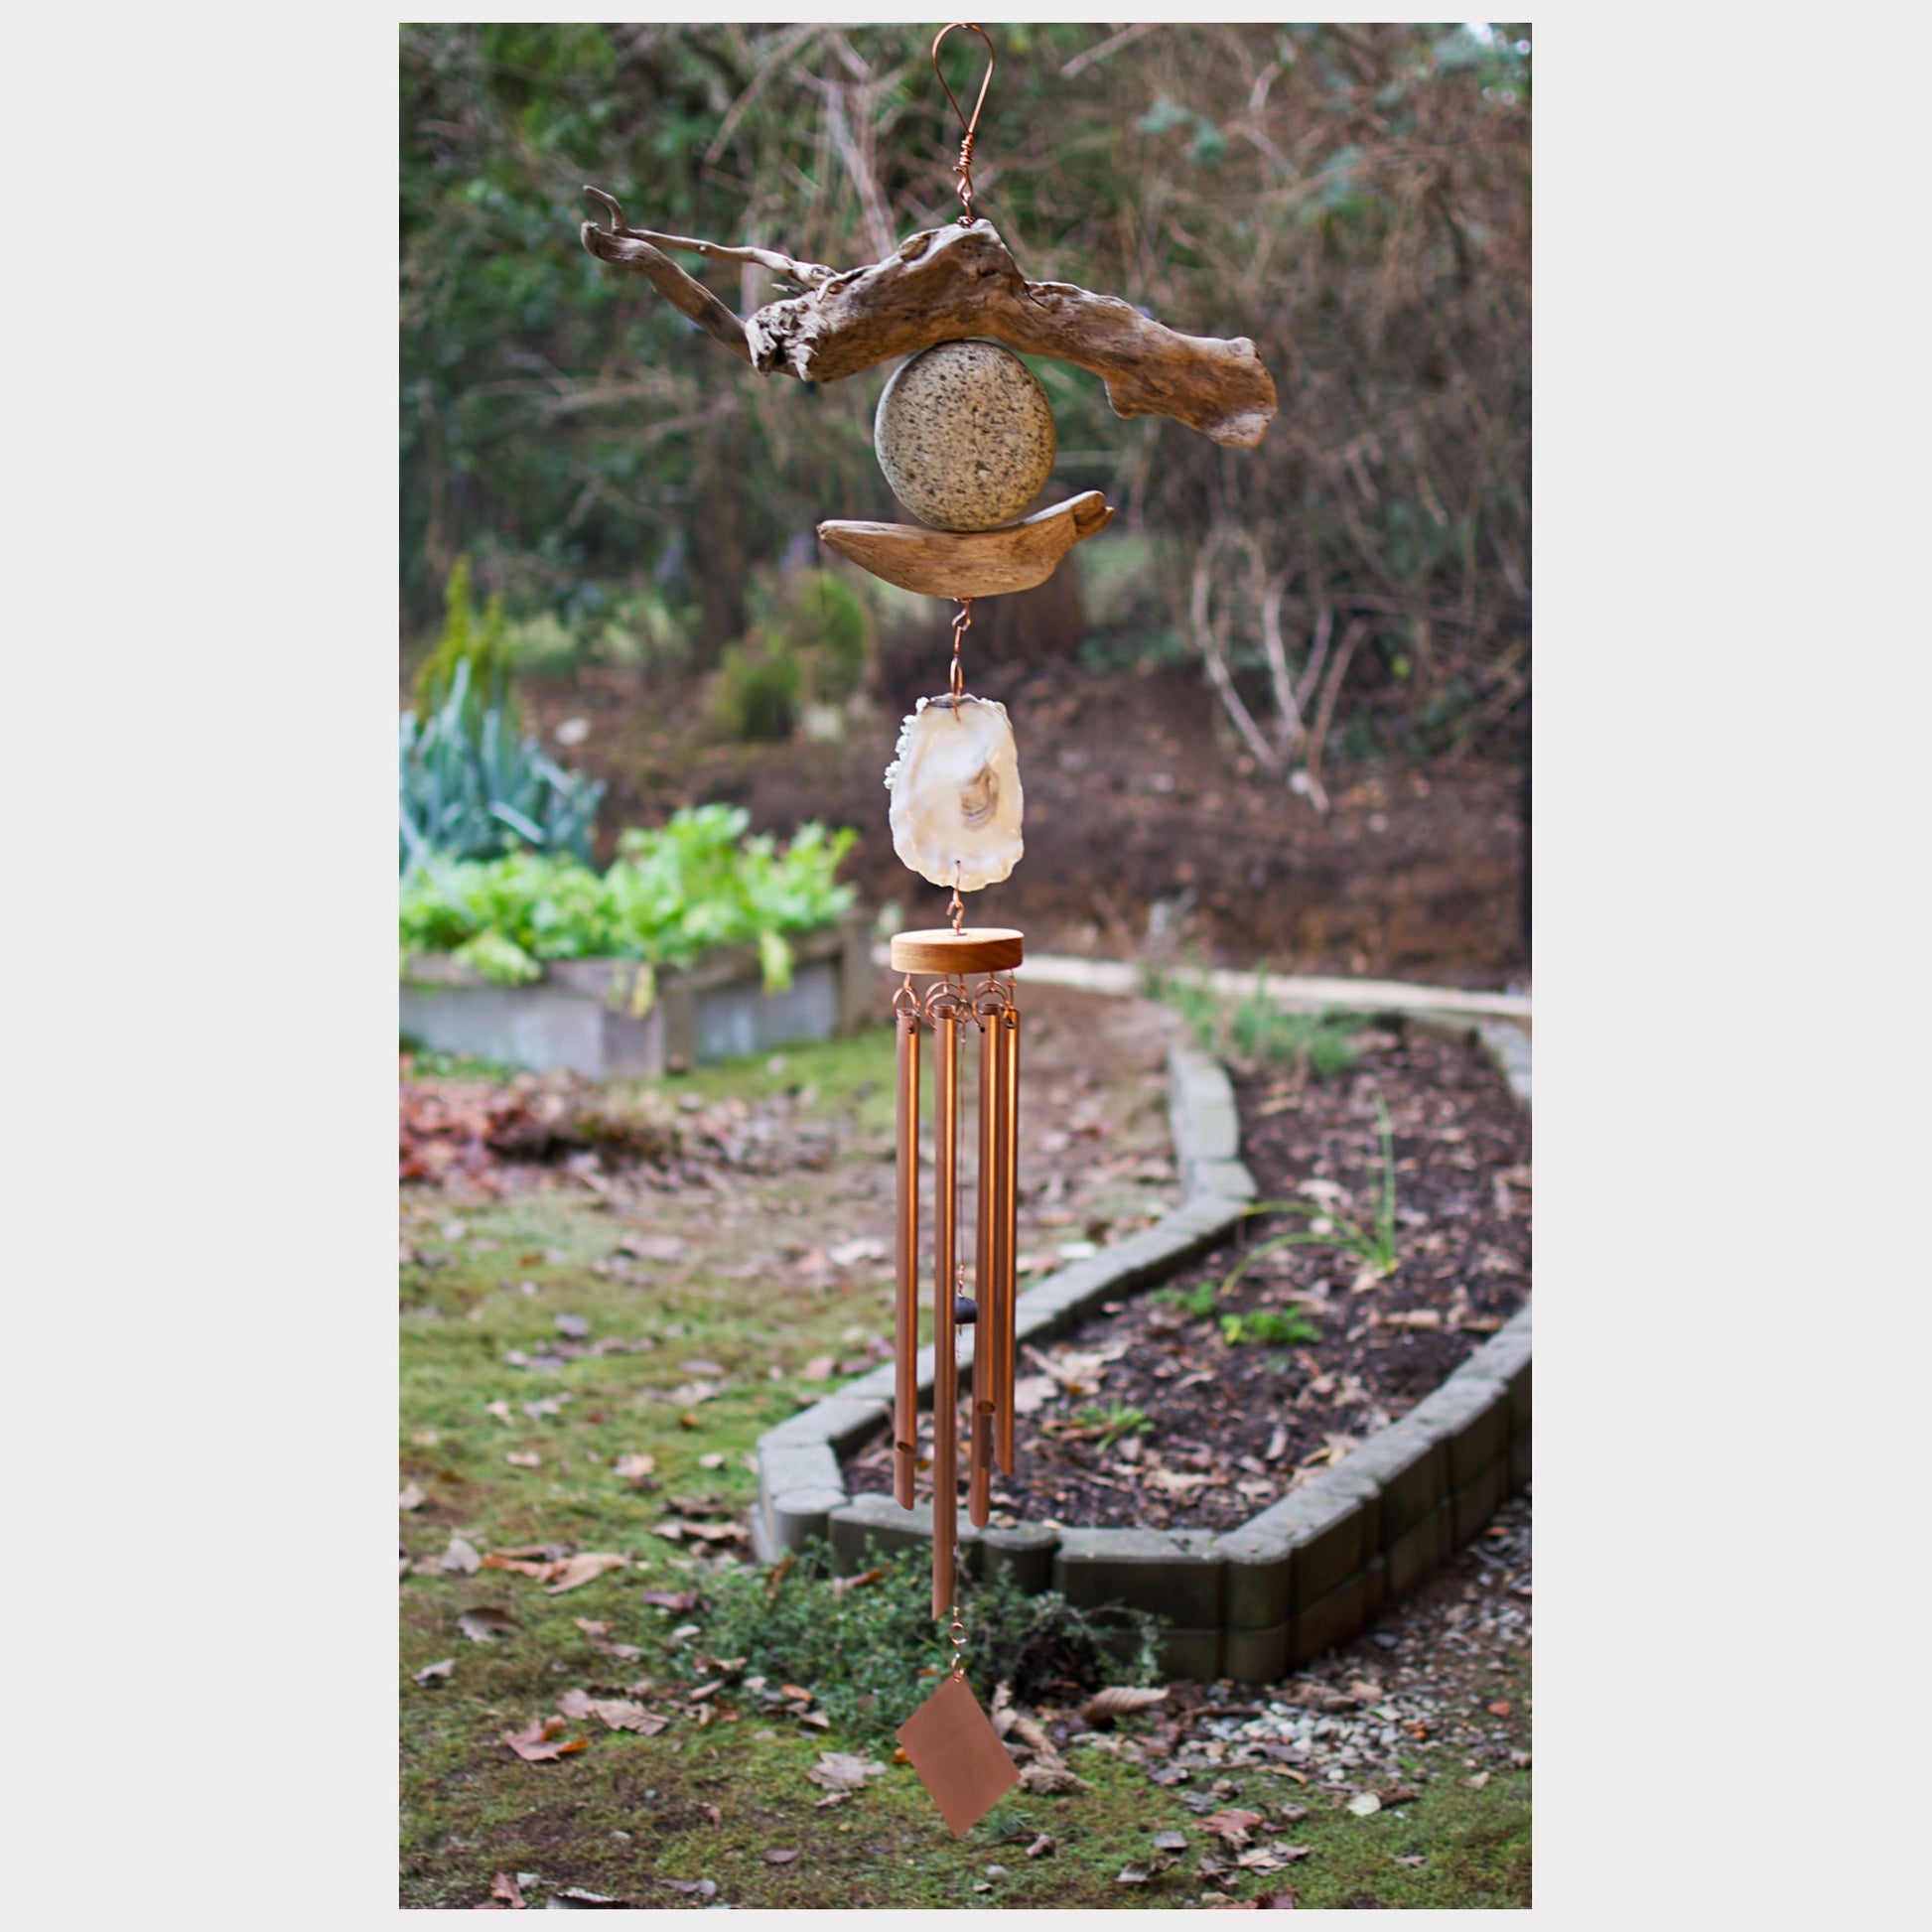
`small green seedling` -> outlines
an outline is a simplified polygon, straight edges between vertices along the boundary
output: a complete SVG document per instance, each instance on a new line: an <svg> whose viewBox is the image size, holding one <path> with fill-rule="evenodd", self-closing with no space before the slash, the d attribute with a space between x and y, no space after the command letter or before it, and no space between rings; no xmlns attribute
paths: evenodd
<svg viewBox="0 0 1932 1932"><path fill-rule="evenodd" d="M1169 1288L1157 1291L1154 1299L1166 1305L1173 1307L1193 1319L1204 1319L1214 1314L1218 1291L1214 1284L1203 1282L1188 1290Z"/></svg>
<svg viewBox="0 0 1932 1932"><path fill-rule="evenodd" d="M1145 1435L1152 1432L1153 1425L1149 1417L1137 1407L1117 1405L1105 1410L1088 1404L1075 1413L1074 1420L1079 1427L1101 1429L1100 1447L1106 1448L1125 1435Z"/></svg>
<svg viewBox="0 0 1932 1932"><path fill-rule="evenodd" d="M1252 1342L1270 1344L1292 1344L1320 1340L1319 1326L1299 1311L1286 1311L1263 1309L1244 1313L1230 1312L1221 1315L1220 1324L1224 1340L1232 1346Z"/></svg>

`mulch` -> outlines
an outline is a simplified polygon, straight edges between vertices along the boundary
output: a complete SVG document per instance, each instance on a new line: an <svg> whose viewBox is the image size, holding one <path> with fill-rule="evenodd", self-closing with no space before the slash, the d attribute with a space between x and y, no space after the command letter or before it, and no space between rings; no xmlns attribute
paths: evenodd
<svg viewBox="0 0 1932 1932"><path fill-rule="evenodd" d="M1379 1023L1360 1035L1356 1067L1322 1082L1298 1069L1235 1068L1244 1154L1265 1202L1298 1197L1332 1216L1332 1226L1372 1227L1383 1188L1378 1094L1393 1125L1397 1271L1385 1279L1340 1246L1300 1244L1267 1255L1199 1314L1177 1304L1191 1290L1217 1288L1240 1260L1276 1234L1324 1226L1304 1215L1256 1214L1245 1237L1177 1275L1168 1288L1114 1304L1052 1347L1022 1352L1015 1476L996 1479L994 1521L1231 1530L1426 1396L1520 1307L1530 1288L1530 1127L1494 1069L1475 1047L1414 1024ZM1301 1316L1311 1338L1282 1342L1225 1337L1223 1316ZM890 1444L879 1442L847 1465L853 1489L890 1490Z"/></svg>

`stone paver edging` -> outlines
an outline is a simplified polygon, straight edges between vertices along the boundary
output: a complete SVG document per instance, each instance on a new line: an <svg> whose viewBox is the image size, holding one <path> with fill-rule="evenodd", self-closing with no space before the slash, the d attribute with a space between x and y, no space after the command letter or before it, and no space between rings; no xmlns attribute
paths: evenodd
<svg viewBox="0 0 1932 1932"><path fill-rule="evenodd" d="M1351 1637L1476 1534L1509 1492L1528 1486L1531 1470L1531 1311L1529 1303L1433 1393L1347 1455L1231 1532L1021 1526L980 1531L960 1523L960 1562L974 1574L1005 1570L1025 1590L1056 1589L1081 1608L1117 1601L1168 1617L1163 1666L1170 1675L1269 1683ZM1102 1302L1160 1280L1232 1235L1257 1190L1239 1155L1239 1117L1227 1073L1205 1053L1177 1045L1169 1055L1171 1123L1184 1199L1155 1224L1055 1273L1017 1301L1018 1339L1038 1341L1072 1326ZM850 1575L883 1553L930 1540L930 1504L903 1511L888 1494L847 1495L840 1457L889 1425L894 1371L889 1361L761 1436L758 1448L759 1489L752 1535L759 1560L768 1562L815 1536L830 1538L837 1570ZM1444 1029L1477 1039L1526 1111L1530 1104L1530 1038L1509 1022L1443 1018ZM934 1351L927 1345L916 1358L920 1398L930 1401Z"/></svg>

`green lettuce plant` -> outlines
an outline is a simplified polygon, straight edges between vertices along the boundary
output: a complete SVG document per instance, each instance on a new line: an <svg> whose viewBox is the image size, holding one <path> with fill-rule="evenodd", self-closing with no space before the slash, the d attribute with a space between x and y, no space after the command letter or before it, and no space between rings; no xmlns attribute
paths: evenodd
<svg viewBox="0 0 1932 1932"><path fill-rule="evenodd" d="M628 830L620 837L618 860L602 876L568 854L524 850L489 860L444 860L434 853L402 882L399 930L401 953L451 952L492 983L513 984L539 978L544 960L615 958L677 966L714 947L750 942L758 944L765 988L777 992L790 984L792 954L784 934L814 928L845 916L857 894L834 877L857 833L807 823L783 848L768 834L748 836L749 814L741 807L713 804L681 810L662 828Z"/></svg>

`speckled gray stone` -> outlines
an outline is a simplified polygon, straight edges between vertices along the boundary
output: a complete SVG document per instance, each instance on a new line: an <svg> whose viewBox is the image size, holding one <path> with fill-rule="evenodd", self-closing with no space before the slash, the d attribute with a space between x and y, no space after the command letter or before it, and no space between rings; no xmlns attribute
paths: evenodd
<svg viewBox="0 0 1932 1932"><path fill-rule="evenodd" d="M1042 386L1018 355L997 343L968 341L937 345L910 358L894 374L880 400L875 423L875 448L881 467L896 496L911 513L937 529L956 532L988 531L1021 515L1050 477L1056 445L1051 411Z"/></svg>

